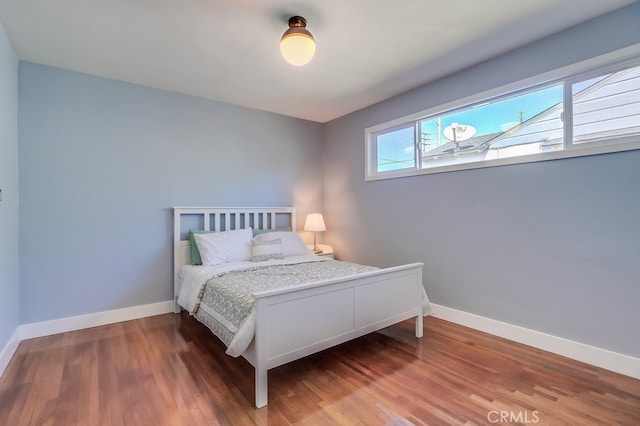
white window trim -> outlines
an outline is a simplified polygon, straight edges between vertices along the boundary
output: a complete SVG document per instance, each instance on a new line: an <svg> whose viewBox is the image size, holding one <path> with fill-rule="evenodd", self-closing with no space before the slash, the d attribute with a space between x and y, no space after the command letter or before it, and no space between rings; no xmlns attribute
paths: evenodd
<svg viewBox="0 0 640 426"><path fill-rule="evenodd" d="M607 67L615 68L628 61L637 59L640 54L640 43L632 46L529 78L460 99L413 114L370 127L365 129L365 181L370 181L429 174L535 162L628 151L640 149L640 136L635 136L606 141L591 142L587 144L572 144L571 129L565 126L565 150L546 152L505 158L431 167L423 169L417 166L420 157L419 142L416 147L417 154L414 159L414 168L381 172L377 172L377 157L375 139L375 134L396 127L400 127L424 118L477 103L500 95L564 80L568 82L597 71L601 71ZM566 84L564 89L570 91L570 84Z"/></svg>

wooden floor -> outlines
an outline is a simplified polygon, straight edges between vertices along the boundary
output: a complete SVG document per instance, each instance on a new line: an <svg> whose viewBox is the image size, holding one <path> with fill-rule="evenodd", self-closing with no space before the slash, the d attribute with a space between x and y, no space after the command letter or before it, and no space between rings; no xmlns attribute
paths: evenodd
<svg viewBox="0 0 640 426"><path fill-rule="evenodd" d="M225 356L222 344L205 328L184 313L164 315L30 340L22 342L0 381L0 425L254 425L334 425L422 425L461 424L640 425L640 381L485 334L431 317L425 318L425 332L422 340L414 337L412 320L270 371L269 376L269 405L261 409L254 409L253 368L244 359Z"/></svg>

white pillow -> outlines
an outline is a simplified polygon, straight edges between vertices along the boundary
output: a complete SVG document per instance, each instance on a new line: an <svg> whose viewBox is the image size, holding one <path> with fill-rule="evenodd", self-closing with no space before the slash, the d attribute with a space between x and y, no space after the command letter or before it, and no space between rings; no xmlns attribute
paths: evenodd
<svg viewBox="0 0 640 426"><path fill-rule="evenodd" d="M254 239L251 243L252 255L252 262L258 262L265 261L271 259L283 259L282 241L280 237L275 239L260 241Z"/></svg>
<svg viewBox="0 0 640 426"><path fill-rule="evenodd" d="M298 233L294 232L268 232L270 233L261 234L255 237L254 239L261 242L280 238L282 242L282 250L284 257L299 255L313 254L311 250L306 245Z"/></svg>
<svg viewBox="0 0 640 426"><path fill-rule="evenodd" d="M202 259L202 264L208 266L237 261L250 261L252 256L251 251L252 228L246 228L237 230L199 234L193 234Z"/></svg>

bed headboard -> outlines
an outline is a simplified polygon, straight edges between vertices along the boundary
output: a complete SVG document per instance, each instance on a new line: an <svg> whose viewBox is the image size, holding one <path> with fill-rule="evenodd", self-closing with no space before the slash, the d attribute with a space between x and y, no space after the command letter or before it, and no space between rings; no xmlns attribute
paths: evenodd
<svg viewBox="0 0 640 426"><path fill-rule="evenodd" d="M174 301L176 305L176 312L180 312L176 301L179 291L179 284L178 275L182 265L191 264L191 255L189 237L189 231L195 229L209 231L221 231L250 228L257 229L272 229L282 227L289 227L296 232L296 222L295 207L173 207L174 221Z"/></svg>

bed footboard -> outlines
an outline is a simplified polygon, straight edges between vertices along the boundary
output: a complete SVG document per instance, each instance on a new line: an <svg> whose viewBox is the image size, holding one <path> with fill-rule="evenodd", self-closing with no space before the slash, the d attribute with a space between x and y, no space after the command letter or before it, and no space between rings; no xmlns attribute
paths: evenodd
<svg viewBox="0 0 640 426"><path fill-rule="evenodd" d="M416 337L423 337L423 319L422 298L423 294L422 273L423 263L415 263L358 274L345 278L317 282L293 289L286 289L253 293L256 300L256 328L252 355L245 357L255 366L255 404L258 408L267 405L268 399L267 370L411 318L416 317Z"/></svg>

